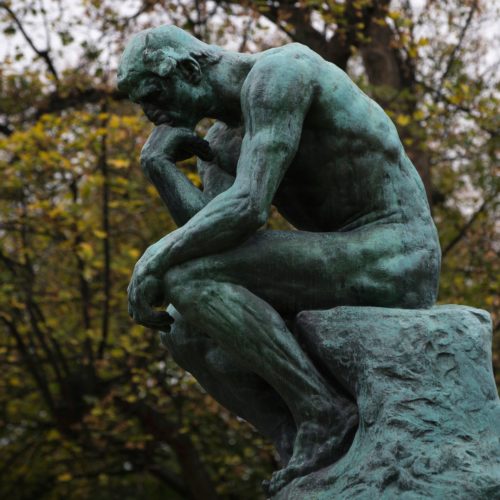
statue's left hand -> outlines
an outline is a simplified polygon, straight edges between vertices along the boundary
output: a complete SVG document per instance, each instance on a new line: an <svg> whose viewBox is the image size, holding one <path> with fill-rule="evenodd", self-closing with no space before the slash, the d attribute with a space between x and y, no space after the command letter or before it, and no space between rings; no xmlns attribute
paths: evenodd
<svg viewBox="0 0 500 500"><path fill-rule="evenodd" d="M172 322L172 318L164 311L155 310L155 307L165 305L166 300L163 282L163 275L161 261L162 248L161 241L149 247L136 264L134 270L131 281L128 288L128 308L130 316L138 323L144 326L155 329L167 329Z"/></svg>

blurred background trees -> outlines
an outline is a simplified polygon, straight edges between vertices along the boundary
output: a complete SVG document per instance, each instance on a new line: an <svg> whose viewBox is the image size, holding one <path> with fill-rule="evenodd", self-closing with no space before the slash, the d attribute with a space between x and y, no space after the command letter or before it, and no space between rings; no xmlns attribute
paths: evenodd
<svg viewBox="0 0 500 500"><path fill-rule="evenodd" d="M276 465L271 448L250 427L217 405L188 374L176 367L159 343L157 333L132 324L126 312L126 288L134 263L146 247L175 226L138 168L140 149L152 127L115 87L117 60L127 38L142 28L172 22L207 42L242 51L257 51L293 41L305 44L339 66L384 107L396 123L406 147L424 181L444 250L440 302L467 304L487 309L493 314L495 372L500 375L498 195L498 105L499 93L497 4L477 0L325 0L273 1L135 0L0 0L0 312L0 497L7 498L183 499L261 498L260 483ZM183 167L195 184L199 182L190 160ZM281 226L280 216L274 215L269 225Z"/></svg>

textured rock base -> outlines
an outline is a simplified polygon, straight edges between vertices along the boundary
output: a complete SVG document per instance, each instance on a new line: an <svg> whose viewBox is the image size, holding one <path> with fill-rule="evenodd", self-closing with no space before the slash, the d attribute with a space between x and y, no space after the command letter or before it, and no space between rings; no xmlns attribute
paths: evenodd
<svg viewBox="0 0 500 500"><path fill-rule="evenodd" d="M343 385L356 397L360 414L360 425L350 450L339 462L294 481L276 495L276 499L326 499L330 500L355 499L500 499L500 404L492 373L490 316L485 311L459 306L439 306L429 310L410 310L356 307L341 307L326 311L305 311L297 319L298 333L306 348L325 374Z"/></svg>

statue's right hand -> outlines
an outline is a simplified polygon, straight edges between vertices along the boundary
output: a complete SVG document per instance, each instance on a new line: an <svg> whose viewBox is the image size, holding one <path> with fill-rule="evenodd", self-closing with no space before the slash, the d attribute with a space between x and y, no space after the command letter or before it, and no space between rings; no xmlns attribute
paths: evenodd
<svg viewBox="0 0 500 500"><path fill-rule="evenodd" d="M128 308L129 314L135 322L144 326L155 329L167 329L172 322L171 316L164 311L160 311L155 308L166 304L165 290L162 277L164 273L164 263L162 263L162 254L165 253L165 247L162 243L164 238L155 244L150 246L135 265L131 280L127 290L128 294Z"/></svg>
<svg viewBox="0 0 500 500"><path fill-rule="evenodd" d="M209 161L213 159L213 154L208 142L201 138L193 131L187 128L173 127L163 124L154 128L154 129L144 146L141 153L141 164L145 163L154 158L166 158L173 162L182 161L194 155L205 161Z"/></svg>

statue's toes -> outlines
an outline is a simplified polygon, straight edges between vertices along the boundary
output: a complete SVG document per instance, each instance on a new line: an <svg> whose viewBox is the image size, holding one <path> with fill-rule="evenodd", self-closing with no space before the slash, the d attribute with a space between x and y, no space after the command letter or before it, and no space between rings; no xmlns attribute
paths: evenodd
<svg viewBox="0 0 500 500"><path fill-rule="evenodd" d="M287 467L277 471L273 473L270 480L263 483L263 486L267 495L271 497L275 495L283 488L287 485L293 480L304 475L305 474L311 471L301 466L288 465Z"/></svg>
<svg viewBox="0 0 500 500"><path fill-rule="evenodd" d="M274 472L271 477L270 481L264 481L262 484L265 493L267 497L272 497L278 493L287 483L287 482L283 476L283 472L287 469L281 469L281 470Z"/></svg>

